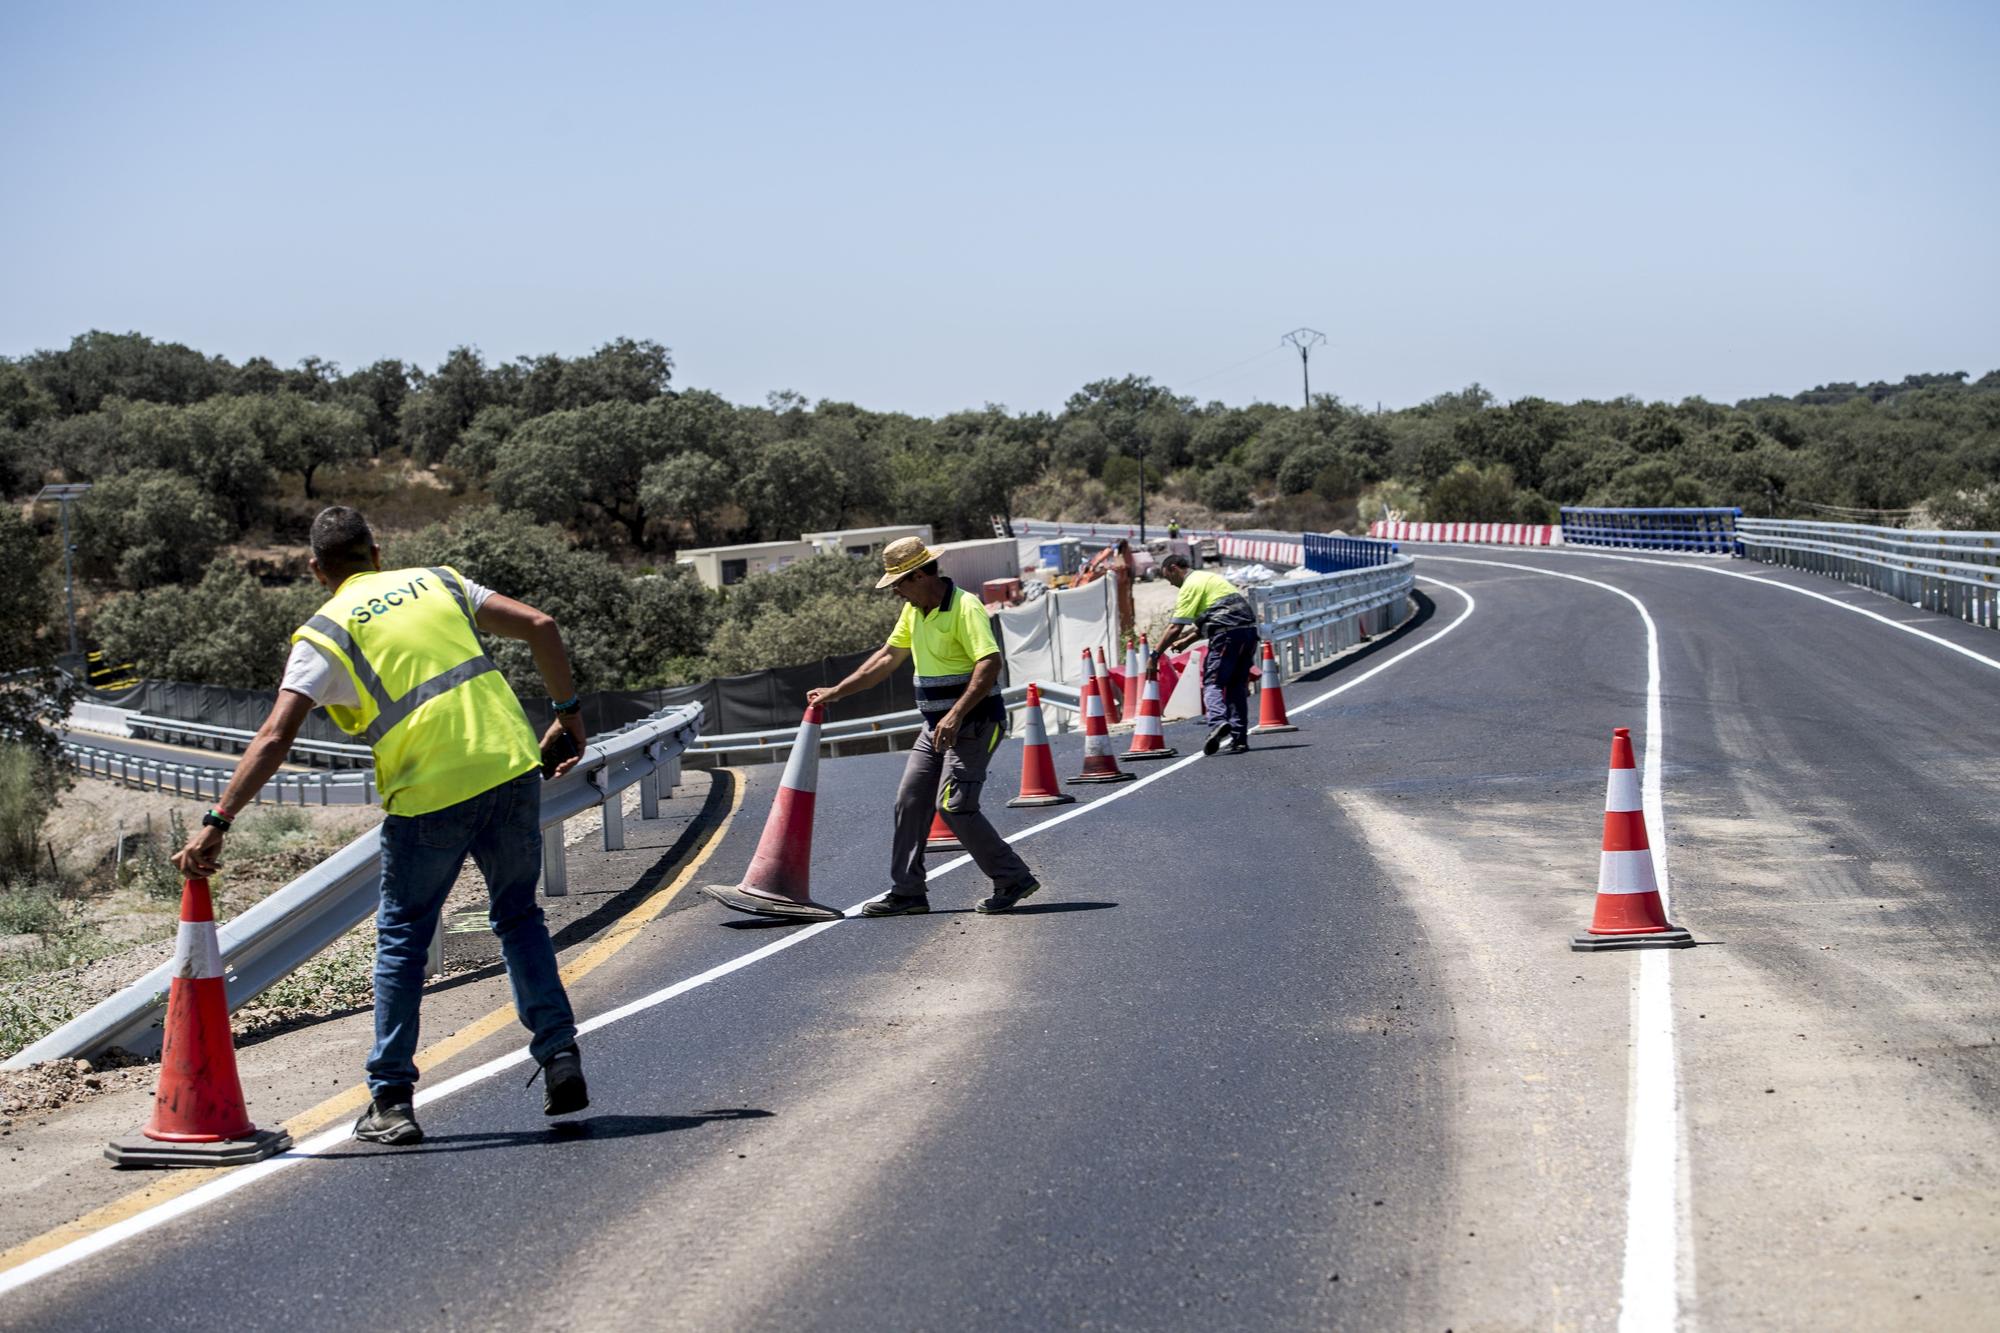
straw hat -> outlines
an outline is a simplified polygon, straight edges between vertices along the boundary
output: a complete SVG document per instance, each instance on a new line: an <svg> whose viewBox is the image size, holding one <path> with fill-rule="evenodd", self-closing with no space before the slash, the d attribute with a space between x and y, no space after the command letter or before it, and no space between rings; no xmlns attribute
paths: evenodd
<svg viewBox="0 0 2000 1333"><path fill-rule="evenodd" d="M887 589L904 577L914 572L937 558L921 539L914 537L904 537L889 543L882 552L884 574L876 585L877 589Z"/></svg>

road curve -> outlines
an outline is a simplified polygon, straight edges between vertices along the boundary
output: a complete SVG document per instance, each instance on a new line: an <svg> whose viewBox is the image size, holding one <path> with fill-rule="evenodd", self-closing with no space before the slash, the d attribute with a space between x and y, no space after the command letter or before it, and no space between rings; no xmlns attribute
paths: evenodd
<svg viewBox="0 0 2000 1333"><path fill-rule="evenodd" d="M401 1155L341 1143L0 1297L0 1318L13 1328L262 1326L810 1328L1615 1327L1626 1292L1634 956L1570 954L1566 939L1589 915L1609 730L1623 724L1661 751L1675 914L1710 946L1670 956L1678 1056L1676 1214L1661 1254L1674 1306L1626 1315L1732 1328L1973 1320L1995 1297L1992 1012L1994 671L1785 588L1719 579L1690 564L1622 564L1557 553L1420 551L1434 611L1408 634L1322 680L1290 683L1299 731L1120 788L1077 789L1099 805L1020 842L1048 888L1026 913L987 919L964 911L982 890L968 868L938 878L930 917L763 928L688 896L577 991L581 1011L601 1015L781 941L799 941L600 1029L585 1040L595 1106L568 1128L545 1125L517 1067L424 1107L429 1143ZM846 906L884 888L886 805L900 756L863 756L822 766L814 896ZM1583 574L1636 596L1659 625L1664 735L1647 736L1645 639L1629 601L1547 573ZM741 817L708 869L727 880L747 864L776 775L757 769ZM1050 811L1004 811L1010 834L1043 824ZM1076 738L1062 737L1058 770L1078 765ZM1011 745L994 785L1012 786Z"/></svg>

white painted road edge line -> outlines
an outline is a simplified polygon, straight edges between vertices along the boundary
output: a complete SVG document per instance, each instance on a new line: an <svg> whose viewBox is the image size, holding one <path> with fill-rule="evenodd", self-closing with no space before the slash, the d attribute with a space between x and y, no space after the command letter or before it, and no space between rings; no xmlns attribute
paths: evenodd
<svg viewBox="0 0 2000 1333"><path fill-rule="evenodd" d="M1683 1187L1683 1131L1675 1043L1669 954L1662 950L1641 950L1637 960L1632 993L1632 1052L1629 1070L1627 1212L1619 1320L1619 1333L1668 1333L1678 1327L1683 1300L1692 1305L1694 1286L1689 1191ZM1660 896L1671 917L1662 782L1664 736L1658 628L1641 600L1623 588L1579 575L1518 563L1426 554L1421 558L1525 571L1587 584L1623 597L1637 609L1646 630L1647 696L1642 771L1642 799Z"/></svg>
<svg viewBox="0 0 2000 1333"><path fill-rule="evenodd" d="M1563 558L1575 557L1633 563L1669 569L1690 570L1757 583L1805 596L1865 617L1935 644L1993 669L2000 670L2000 660L1916 627L1924 621L1897 621L1859 605L1840 600L1839 596L1797 586L1780 580L1697 562L1698 558L1666 559L1616 555L1563 547ZM1872 590L1845 585L1869 598L1887 597ZM1427 551L1422 553L1422 558L1448 560L1455 557L1434 555ZM1474 548L1513 552L1519 548L1482 546Z"/></svg>
<svg viewBox="0 0 2000 1333"><path fill-rule="evenodd" d="M292 1166L322 1154L350 1139L352 1127L344 1124L324 1130L276 1157L237 1169L207 1185L104 1228L0 1274L0 1296L210 1204ZM847 908L843 920L818 923L597 1016L578 1025L579 1035L595 1031L669 1001L813 938L858 913L861 902ZM1067 812L1022 829L1005 840L1014 843L1106 806L1206 757L1198 751ZM414 1105L428 1105L528 1062L529 1050L525 1046L418 1091ZM1425 647L1464 622L1473 610L1472 598L1451 585L1440 583L1466 599L1468 609L1443 630L1293 711L1300 711L1350 689ZM932 878L971 863L969 855L960 855L927 871Z"/></svg>

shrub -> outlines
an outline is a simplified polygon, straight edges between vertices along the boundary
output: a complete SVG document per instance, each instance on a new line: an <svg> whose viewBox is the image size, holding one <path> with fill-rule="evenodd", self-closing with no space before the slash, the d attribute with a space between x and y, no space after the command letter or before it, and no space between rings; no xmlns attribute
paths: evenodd
<svg viewBox="0 0 2000 1333"><path fill-rule="evenodd" d="M34 874L42 856L42 829L55 801L49 765L40 755L22 745L0 742L0 884Z"/></svg>
<svg viewBox="0 0 2000 1333"><path fill-rule="evenodd" d="M1201 484L1200 501L1210 509L1225 512L1238 512L1248 509L1251 503L1249 476L1242 469L1230 464L1224 464L1211 469Z"/></svg>
<svg viewBox="0 0 2000 1333"><path fill-rule="evenodd" d="M217 549L233 534L221 506L184 475L148 469L127 473L98 484L76 507L76 542L81 564L88 575L113 579L127 589L139 589L197 580Z"/></svg>

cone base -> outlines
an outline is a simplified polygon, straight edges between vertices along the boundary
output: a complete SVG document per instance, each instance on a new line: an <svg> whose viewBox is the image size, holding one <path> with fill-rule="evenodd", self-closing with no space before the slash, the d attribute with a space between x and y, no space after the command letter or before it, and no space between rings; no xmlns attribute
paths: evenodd
<svg viewBox="0 0 2000 1333"><path fill-rule="evenodd" d="M1074 796L1063 792L1038 796L1020 796L1006 802L1007 808L1019 808L1042 807L1073 803L1077 800Z"/></svg>
<svg viewBox="0 0 2000 1333"><path fill-rule="evenodd" d="M1687 930L1675 926L1666 930L1630 935L1598 935L1586 933L1572 937L1571 945L1572 951L1589 952L1652 948L1681 948L1692 947L1697 943Z"/></svg>
<svg viewBox="0 0 2000 1333"><path fill-rule="evenodd" d="M1169 748L1164 749L1123 753L1119 757L1122 762L1130 762L1167 759L1177 757L1179 753L1177 749Z"/></svg>
<svg viewBox="0 0 2000 1333"><path fill-rule="evenodd" d="M701 892L728 908L751 915L800 920L838 920L844 918L841 912L809 900L802 902L768 897L748 892L741 886L706 885Z"/></svg>
<svg viewBox="0 0 2000 1333"><path fill-rule="evenodd" d="M1133 780L1137 776L1130 772L1120 771L1115 773L1103 774L1080 774L1068 780L1071 784L1084 783L1112 783Z"/></svg>
<svg viewBox="0 0 2000 1333"><path fill-rule="evenodd" d="M955 839L949 840L930 840L926 842L925 849L926 854L964 852L965 848L963 844Z"/></svg>
<svg viewBox="0 0 2000 1333"><path fill-rule="evenodd" d="M1249 729L1249 734L1254 735L1298 731L1297 725L1287 723L1272 725L1260 724Z"/></svg>
<svg viewBox="0 0 2000 1333"><path fill-rule="evenodd" d="M227 1167L257 1162L289 1149L293 1142L289 1133L281 1129L263 1129L240 1138L198 1143L163 1142L135 1134L112 1140L105 1148L104 1155L116 1168Z"/></svg>

